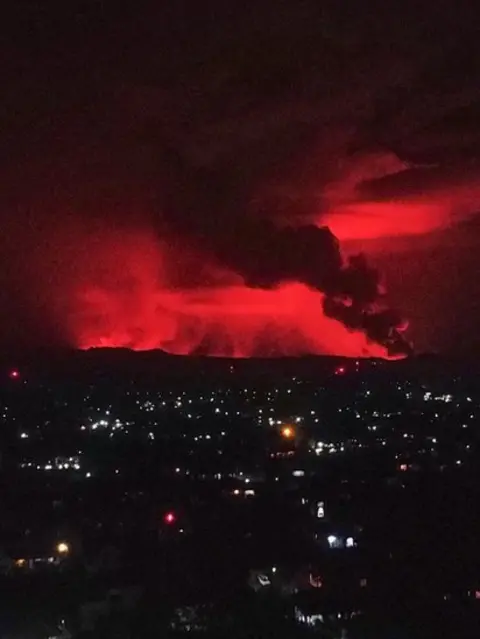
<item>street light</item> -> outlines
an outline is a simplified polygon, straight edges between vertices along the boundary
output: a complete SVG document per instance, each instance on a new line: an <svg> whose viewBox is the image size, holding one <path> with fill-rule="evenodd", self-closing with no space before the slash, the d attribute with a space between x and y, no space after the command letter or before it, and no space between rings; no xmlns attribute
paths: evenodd
<svg viewBox="0 0 480 639"><path fill-rule="evenodd" d="M281 430L281 434L284 439L293 439L295 436L295 431L293 427L289 426L284 426Z"/></svg>
<svg viewBox="0 0 480 639"><path fill-rule="evenodd" d="M64 542L59 542L56 547L57 552L61 555L65 556L69 554L70 551L70 547L68 543Z"/></svg>
<svg viewBox="0 0 480 639"><path fill-rule="evenodd" d="M327 538L328 543L331 548L335 546L337 544L338 540L336 536L334 535L329 535Z"/></svg>

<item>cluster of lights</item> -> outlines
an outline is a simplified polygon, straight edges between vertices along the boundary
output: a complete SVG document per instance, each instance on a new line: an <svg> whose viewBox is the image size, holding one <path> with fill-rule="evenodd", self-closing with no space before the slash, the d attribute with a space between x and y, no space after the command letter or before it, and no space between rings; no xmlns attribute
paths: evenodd
<svg viewBox="0 0 480 639"><path fill-rule="evenodd" d="M232 495L237 496L254 497L255 495L255 490L250 488L251 489L242 489L236 488L232 491Z"/></svg>
<svg viewBox="0 0 480 639"><path fill-rule="evenodd" d="M94 421L88 425L81 425L79 430L86 431L88 430L93 431L98 431L100 430L109 432L109 437L113 437L116 433L122 432L129 433L126 429L126 425L119 419L112 420L106 419L99 419L101 420ZM110 411L106 411L107 416Z"/></svg>
<svg viewBox="0 0 480 639"><path fill-rule="evenodd" d="M344 548L354 548L356 545L354 538L350 536L345 538L332 534L327 537L327 542L329 547L333 549Z"/></svg>
<svg viewBox="0 0 480 639"><path fill-rule="evenodd" d="M339 452L345 452L345 445L342 443L328 443L319 441L315 444L314 451L316 455L321 455L326 453L333 454Z"/></svg>
<svg viewBox="0 0 480 639"><path fill-rule="evenodd" d="M48 462L43 465L32 462L24 462L20 464L20 468L32 468L38 470L50 471L55 470L61 471L68 470L80 470L81 466L78 462L72 462L58 463L52 464L54 463Z"/></svg>
<svg viewBox="0 0 480 639"><path fill-rule="evenodd" d="M37 564L57 564L59 560L66 559L71 553L71 547L69 543L65 541L59 541L55 547L55 552L56 556L40 557L28 560L24 558L19 558L14 561L15 566L20 569L33 567Z"/></svg>

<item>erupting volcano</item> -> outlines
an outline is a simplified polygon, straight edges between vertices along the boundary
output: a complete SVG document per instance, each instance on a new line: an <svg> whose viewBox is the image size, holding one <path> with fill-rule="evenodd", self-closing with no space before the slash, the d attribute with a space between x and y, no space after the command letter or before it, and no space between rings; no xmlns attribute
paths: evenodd
<svg viewBox="0 0 480 639"><path fill-rule="evenodd" d="M408 352L409 347L402 337L403 326L399 317L380 307L381 293L377 276L361 257L353 258L345 266L335 251L332 272L320 269L326 253L317 255L318 270L299 278L299 270L303 270L300 251L296 263L292 261L294 246L285 246L291 258L277 254L278 264L261 286L248 285L244 277L225 269L206 264L205 258L190 255L159 241L151 234L127 233L107 236L100 241L101 252L88 251L89 239L84 237L81 259L89 262L76 264L76 277L67 287L71 292L69 299L70 331L79 347L126 347L139 350L159 348L174 354L197 354L234 357L269 356L333 353L346 356L400 356ZM336 243L328 231L308 227L307 232L313 239L318 234L336 248ZM265 278L272 265L268 262L263 271ZM196 272L197 284L192 283L192 270ZM301 241L299 251L309 247Z"/></svg>
<svg viewBox="0 0 480 639"><path fill-rule="evenodd" d="M247 9L244 4L217 0L207 12L201 3L154 3L143 9L86 2L85 12L40 11L34 2L15 10L6 59L9 90L3 106L2 172L0 255L0 333L4 343L18 347L126 347L137 350L160 348L170 353L239 357L320 354L398 358L417 350L471 350L480 314L473 291L480 253L477 248L480 189L478 42L474 2L470 19L402 3L395 10L381 1L369 12L360 3L307 0L300 2L264 1Z"/></svg>

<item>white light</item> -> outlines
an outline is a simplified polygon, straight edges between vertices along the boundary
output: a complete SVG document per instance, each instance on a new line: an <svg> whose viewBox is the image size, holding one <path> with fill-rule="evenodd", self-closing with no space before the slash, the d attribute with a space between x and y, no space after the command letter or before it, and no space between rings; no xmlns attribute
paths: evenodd
<svg viewBox="0 0 480 639"><path fill-rule="evenodd" d="M346 546L347 548L351 548L354 547L355 543L353 537L347 537L346 540Z"/></svg>
<svg viewBox="0 0 480 639"><path fill-rule="evenodd" d="M61 542L57 544L57 552L60 554L65 555L69 553L70 549L69 544L65 542Z"/></svg>
<svg viewBox="0 0 480 639"><path fill-rule="evenodd" d="M327 538L328 543L330 547L334 546L335 545L337 541L337 537L334 535L329 535Z"/></svg>
<svg viewBox="0 0 480 639"><path fill-rule="evenodd" d="M318 502L317 507L317 518L323 518L325 517L324 502Z"/></svg>
<svg viewBox="0 0 480 639"><path fill-rule="evenodd" d="M274 565L272 568L272 573L276 573L277 569Z"/></svg>
<svg viewBox="0 0 480 639"><path fill-rule="evenodd" d="M292 474L293 474L294 477L303 477L305 475L305 471L303 470L294 470Z"/></svg>
<svg viewBox="0 0 480 639"><path fill-rule="evenodd" d="M21 439L26 439L28 438L28 434L24 432L22 432L20 436Z"/></svg>
<svg viewBox="0 0 480 639"><path fill-rule="evenodd" d="M91 477L91 473L89 472L87 472L85 476L87 477L85 478L89 478Z"/></svg>

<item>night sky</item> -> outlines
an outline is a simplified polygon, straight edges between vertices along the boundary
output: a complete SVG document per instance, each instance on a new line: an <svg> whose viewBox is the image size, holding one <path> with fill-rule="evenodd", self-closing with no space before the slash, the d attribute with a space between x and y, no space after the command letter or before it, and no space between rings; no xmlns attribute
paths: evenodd
<svg viewBox="0 0 480 639"><path fill-rule="evenodd" d="M91 2L16 2L3 11L1 33L3 89L0 107L1 235L0 320L2 346L126 346L139 349L160 347L171 352L233 355L328 353L352 355L384 354L393 341L412 341L416 349L468 355L480 353L480 302L478 297L480 180L480 11L473 2L313 1L289 0L127 3ZM359 250L367 255L368 262L347 263Z"/></svg>

